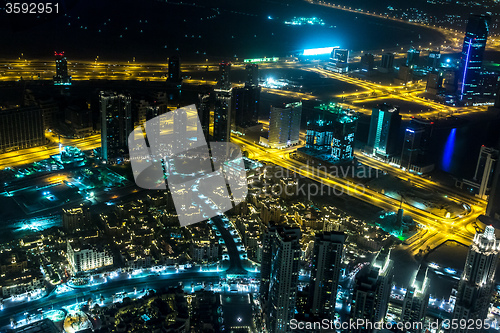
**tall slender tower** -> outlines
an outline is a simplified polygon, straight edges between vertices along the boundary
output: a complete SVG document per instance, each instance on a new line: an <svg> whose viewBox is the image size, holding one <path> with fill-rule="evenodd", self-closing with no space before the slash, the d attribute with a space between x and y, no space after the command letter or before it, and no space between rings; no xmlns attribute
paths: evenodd
<svg viewBox="0 0 500 333"><path fill-rule="evenodd" d="M71 85L71 77L68 73L67 64L67 60L65 56L64 57L64 52L55 52L56 74L53 78L54 85Z"/></svg>
<svg viewBox="0 0 500 333"><path fill-rule="evenodd" d="M399 113L399 108L385 103L383 103L374 108L373 107L370 123L368 142L368 147L373 150L374 153L378 155L387 156L395 153L397 146L397 139L399 134L399 130L401 122L401 116Z"/></svg>
<svg viewBox="0 0 500 333"><path fill-rule="evenodd" d="M343 249L346 237L345 233L337 232L324 232L326 233L316 235L314 242L312 269L310 284L310 312L314 315L329 319L333 319L340 273L341 264L343 253Z"/></svg>
<svg viewBox="0 0 500 333"><path fill-rule="evenodd" d="M478 320L483 322L487 317L490 302L495 282L495 273L499 256L500 243L495 236L495 229L491 226L487 226L484 233L476 233L473 241L469 248L464 269L458 287L456 301L453 314L453 318L459 322L463 319L467 323ZM473 325L473 329L468 325L460 325L456 328L451 327L448 332L453 333L476 332L484 332L480 325Z"/></svg>
<svg viewBox="0 0 500 333"><path fill-rule="evenodd" d="M364 327L357 327L351 330L351 332L362 333L373 332L375 328L372 324L383 320L387 312L389 299L392 286L393 272L393 262L390 258L390 249L382 249L377 255L370 267L360 274L356 279L356 283L353 295L353 301L351 311L351 317L354 321L357 319L363 319L368 326Z"/></svg>
<svg viewBox="0 0 500 333"><path fill-rule="evenodd" d="M465 103L473 103L479 92L480 88L480 73L482 66L483 57L486 46L489 29L490 20L491 20L490 16L482 15L470 15L467 26L462 50L459 70L458 75L458 94L461 101Z"/></svg>
<svg viewBox="0 0 500 333"><path fill-rule="evenodd" d="M264 235L263 240L263 248L261 272L261 279L260 292L267 329L271 333L290 332L289 324L295 313L297 288L298 286L299 262L301 254L301 250L299 241L301 236L300 229L272 225Z"/></svg>
<svg viewBox="0 0 500 333"><path fill-rule="evenodd" d="M231 127L232 92L231 81L230 82L231 63L222 62L219 66L219 79L214 90L215 95L214 116L214 123L212 140L218 142L229 142L230 139Z"/></svg>
<svg viewBox="0 0 500 333"><path fill-rule="evenodd" d="M420 266L412 280L411 285L408 289L404 299L401 318L403 323L409 323L412 327L406 331L408 332L413 333L418 333L422 332L429 299L429 281L427 275L429 269L425 266Z"/></svg>
<svg viewBox="0 0 500 333"><path fill-rule="evenodd" d="M128 136L132 131L131 100L130 96L113 92L101 92L99 98L101 117L101 155L103 160L107 162L116 162L125 157L128 153Z"/></svg>

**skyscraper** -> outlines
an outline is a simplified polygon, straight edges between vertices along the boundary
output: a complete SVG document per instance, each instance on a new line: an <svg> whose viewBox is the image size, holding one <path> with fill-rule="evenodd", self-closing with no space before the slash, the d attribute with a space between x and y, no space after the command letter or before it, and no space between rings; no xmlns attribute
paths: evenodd
<svg viewBox="0 0 500 333"><path fill-rule="evenodd" d="M467 26L461 56L458 77L458 94L462 102L466 104L473 103L476 98L478 97L480 84L479 83L482 66L483 57L486 45L489 29L490 17L485 15L470 15Z"/></svg>
<svg viewBox="0 0 500 333"><path fill-rule="evenodd" d="M343 253L343 249L346 238L345 233L335 232L327 232L315 236L314 243L312 265L312 269L310 283L309 309L313 315L329 319L333 319L335 312L335 306L340 274L340 269Z"/></svg>
<svg viewBox="0 0 500 333"><path fill-rule="evenodd" d="M209 141L210 119L210 94L208 93L199 93L198 96L197 110L200 121L206 140Z"/></svg>
<svg viewBox="0 0 500 333"><path fill-rule="evenodd" d="M397 139L399 132L401 121L401 116L399 113L399 108L385 103L383 104L379 104L378 107L373 108L371 117L368 140L368 147L372 150L374 154L385 156L387 156L395 153L397 148Z"/></svg>
<svg viewBox="0 0 500 333"><path fill-rule="evenodd" d="M339 73L346 73L348 70L348 63L349 51L346 49L342 49L334 48L331 54L330 62L326 65L326 69Z"/></svg>
<svg viewBox="0 0 500 333"><path fill-rule="evenodd" d="M412 333L419 333L423 331L423 327L429 299L429 280L427 276L428 270L427 266L420 266L416 272L406 293L403 304L401 318L402 322L411 326L411 328L406 331Z"/></svg>
<svg viewBox="0 0 500 333"><path fill-rule="evenodd" d="M282 107L275 107L271 106L269 129L269 146L275 148L281 148L298 143L299 141L301 116L302 114L302 102L291 103L286 104Z"/></svg>
<svg viewBox="0 0 500 333"><path fill-rule="evenodd" d="M419 50L412 48L407 52L407 58L406 65L411 69L418 67L420 58L420 50Z"/></svg>
<svg viewBox="0 0 500 333"><path fill-rule="evenodd" d="M381 64L379 71L382 72L386 73L391 72L393 71L394 55L393 53L386 53L382 55Z"/></svg>
<svg viewBox="0 0 500 333"><path fill-rule="evenodd" d="M495 219L500 220L500 164L497 164L495 172L493 177L493 181L491 185L491 190L488 199L488 203L486 209L486 215L490 217Z"/></svg>
<svg viewBox="0 0 500 333"><path fill-rule="evenodd" d="M429 52L427 64L427 69L432 71L437 70L441 67L441 56L440 51L432 51L430 52Z"/></svg>
<svg viewBox="0 0 500 333"><path fill-rule="evenodd" d="M181 78L180 64L180 60L179 56L175 55L170 57L168 63L168 81L174 83L178 83L182 81Z"/></svg>
<svg viewBox="0 0 500 333"><path fill-rule="evenodd" d="M231 63L222 62L219 66L219 79L214 90L215 95L214 116L214 123L212 140L218 142L229 142L230 138L231 128L232 93L231 81L230 80Z"/></svg>
<svg viewBox="0 0 500 333"><path fill-rule="evenodd" d="M67 60L65 56L64 57L64 52L55 52L56 74L53 78L54 85L71 85L71 76L69 76L67 66Z"/></svg>
<svg viewBox="0 0 500 333"><path fill-rule="evenodd" d="M101 92L99 98L101 117L101 156L104 161L109 162L116 162L126 157L128 150L127 146L128 142L128 136L132 131L131 100L130 96L113 92Z"/></svg>
<svg viewBox="0 0 500 333"><path fill-rule="evenodd" d="M419 156L421 153L421 141L424 134L425 130L419 126L414 125L416 124L411 124L405 131L405 133L402 151L401 160L401 168L404 168L408 170L413 170L412 166L418 162Z"/></svg>
<svg viewBox="0 0 500 333"><path fill-rule="evenodd" d="M33 106L1 110L0 111L0 152L4 152L12 150L22 149L34 147L42 145L46 143L44 130L43 113L39 107Z"/></svg>
<svg viewBox="0 0 500 333"><path fill-rule="evenodd" d="M267 329L270 333L290 332L289 324L291 319L293 319L296 305L296 297L298 284L299 264L301 253L300 242L301 233L299 228L292 228L271 225L263 237L263 250L261 266L261 278L260 293Z"/></svg>
<svg viewBox="0 0 500 333"><path fill-rule="evenodd" d="M245 85L252 86L258 86L259 84L258 79L259 81L259 74L258 65L256 64L247 64L245 67L246 76Z"/></svg>
<svg viewBox="0 0 500 333"><path fill-rule="evenodd" d="M252 126L257 124L260 104L260 95L261 89L258 84L258 65L254 64L247 64L245 68L246 74L245 86L241 88L237 88L233 90L234 100L233 98L234 103L235 125L238 127L244 128Z"/></svg>
<svg viewBox="0 0 500 333"><path fill-rule="evenodd" d="M353 293L353 301L351 311L351 317L354 321L357 319L364 319L367 324L371 324L382 321L386 314L392 285L393 273L393 263L390 257L390 249L382 249L377 255L371 265L360 272L356 278L355 287ZM374 331L374 327L367 326L362 328L358 326L350 332L370 333Z"/></svg>
<svg viewBox="0 0 500 333"><path fill-rule="evenodd" d="M482 322L487 318L491 298L495 282L495 273L498 261L500 244L495 235L495 229L491 226L487 226L484 233L477 232L472 243L469 248L464 269L458 286L455 306L452 318L459 322L464 319L466 323L472 322L476 323L476 319ZM451 327L448 332L452 333L475 332L484 332L482 325L469 326L471 325L458 325L458 328Z"/></svg>
<svg viewBox="0 0 500 333"><path fill-rule="evenodd" d="M493 181L495 169L498 163L499 151L495 149L483 146L482 145L479 155L474 175L473 180L479 184L480 184L479 191L477 196L483 199L487 199L487 195L489 194Z"/></svg>
<svg viewBox="0 0 500 333"><path fill-rule="evenodd" d="M361 66L363 71L367 72L371 72L374 68L374 55L370 53L366 53L368 54L364 54L361 59Z"/></svg>

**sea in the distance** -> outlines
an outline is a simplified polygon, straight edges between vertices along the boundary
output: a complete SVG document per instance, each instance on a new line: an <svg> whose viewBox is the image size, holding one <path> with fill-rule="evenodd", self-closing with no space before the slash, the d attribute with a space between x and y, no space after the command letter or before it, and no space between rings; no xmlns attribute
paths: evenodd
<svg viewBox="0 0 500 333"><path fill-rule="evenodd" d="M364 15L337 10L296 0L284 1L227 1L223 0L195 1L130 1L73 0L64 2L58 15L6 14L0 10L0 34L2 38L1 59L17 59L21 54L28 59L50 59L55 51L64 51L69 59L93 59L97 56L102 60L132 60L134 56L137 61L163 61L172 54L178 53L185 59L195 60L208 58L226 60L289 55L304 49L335 46L356 51L377 50L399 46L428 46L431 41L435 46L443 37L434 30ZM323 21L325 25L305 25L299 26L285 25L294 17L315 17Z"/></svg>

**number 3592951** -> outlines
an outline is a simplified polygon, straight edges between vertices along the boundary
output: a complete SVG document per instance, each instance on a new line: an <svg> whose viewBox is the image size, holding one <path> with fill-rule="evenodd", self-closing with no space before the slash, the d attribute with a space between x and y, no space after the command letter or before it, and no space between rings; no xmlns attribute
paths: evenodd
<svg viewBox="0 0 500 333"><path fill-rule="evenodd" d="M27 3L7 2L5 9L6 13L11 14L44 14L59 13L59 3Z"/></svg>

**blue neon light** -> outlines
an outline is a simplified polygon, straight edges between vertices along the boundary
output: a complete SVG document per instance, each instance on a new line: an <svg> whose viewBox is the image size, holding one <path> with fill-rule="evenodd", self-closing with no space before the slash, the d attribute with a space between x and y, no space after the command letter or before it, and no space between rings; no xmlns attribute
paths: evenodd
<svg viewBox="0 0 500 333"><path fill-rule="evenodd" d="M463 100L464 89L466 76L469 59L471 46L472 44L472 40L470 39L467 53L465 66L464 70L462 83L460 100Z"/></svg>
<svg viewBox="0 0 500 333"><path fill-rule="evenodd" d="M447 172L449 172L451 167L452 158L455 145L456 133L456 128L453 128L450 132L447 141L445 145L443 157L442 162L442 169Z"/></svg>
<svg viewBox="0 0 500 333"><path fill-rule="evenodd" d="M415 133L414 132L412 129L408 128L407 127L406 131L411 133Z"/></svg>

